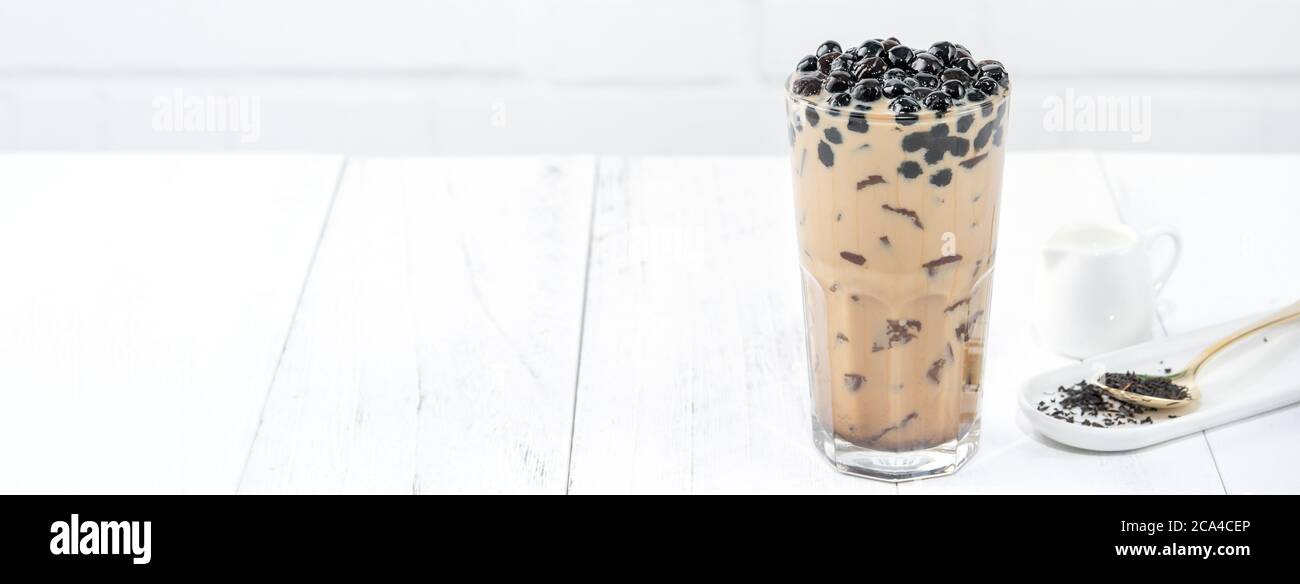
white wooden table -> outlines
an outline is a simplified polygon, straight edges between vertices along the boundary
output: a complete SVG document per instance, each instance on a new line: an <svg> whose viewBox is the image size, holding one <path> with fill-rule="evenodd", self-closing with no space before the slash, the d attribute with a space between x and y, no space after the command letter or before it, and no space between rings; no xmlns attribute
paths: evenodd
<svg viewBox="0 0 1300 584"><path fill-rule="evenodd" d="M1038 244L1061 222L1093 218L1178 227L1186 240L1184 262L1165 292L1159 335L1189 330L1299 298L1300 156L1163 156L1058 152L1008 156L980 454L955 476L894 486L834 473L811 447L788 168L785 158L359 158L277 155L0 155L0 492L832 492L893 494L898 492L1201 493L1300 492L1300 405L1146 449L1099 455L1064 447L1028 432L1018 420L1011 395L1025 377L1068 361L1036 346L1027 313Z"/></svg>

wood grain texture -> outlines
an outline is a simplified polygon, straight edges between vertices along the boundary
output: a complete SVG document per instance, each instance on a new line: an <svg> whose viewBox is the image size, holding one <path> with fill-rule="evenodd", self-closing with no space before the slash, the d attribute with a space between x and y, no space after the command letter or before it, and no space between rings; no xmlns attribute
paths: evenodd
<svg viewBox="0 0 1300 584"><path fill-rule="evenodd" d="M422 159L352 159L272 390L240 489L245 492L365 492L370 493L513 492L564 492L589 231L594 165L592 158L541 159L532 158Z"/></svg>
<svg viewBox="0 0 1300 584"><path fill-rule="evenodd" d="M1125 221L1139 229L1167 226L1176 227L1185 242L1182 263L1171 278L1160 300L1161 321L1169 334L1176 334L1288 304L1300 298L1300 270L1296 270L1296 250L1300 248L1300 233L1294 226L1300 214L1300 155L1171 155L1105 154L1101 156ZM1293 464L1300 441L1300 405L1295 405L1205 431L1227 493L1300 493L1300 469Z"/></svg>
<svg viewBox="0 0 1300 584"><path fill-rule="evenodd" d="M807 383L788 162L777 158L641 158L624 160L609 158L600 163L586 318L571 467L571 492L822 492L894 493L892 485L848 478L835 473L811 445Z"/></svg>
<svg viewBox="0 0 1300 584"><path fill-rule="evenodd" d="M12 155L0 157L0 271L6 275L0 290L0 458L0 492L70 492L119 493L233 492L253 435L259 407L268 388L343 162L339 156L113 155Z"/></svg>

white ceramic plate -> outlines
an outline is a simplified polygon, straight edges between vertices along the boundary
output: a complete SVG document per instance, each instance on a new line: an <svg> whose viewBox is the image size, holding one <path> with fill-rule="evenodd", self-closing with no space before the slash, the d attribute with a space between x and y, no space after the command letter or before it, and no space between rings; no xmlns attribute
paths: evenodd
<svg viewBox="0 0 1300 584"><path fill-rule="evenodd" d="M1294 322L1276 326L1232 346L1206 364L1198 377L1203 397L1198 404L1176 409L1151 412L1151 424L1097 428L1055 419L1037 410L1038 401L1052 398L1059 386L1069 386L1094 375L1096 371L1133 371L1141 373L1162 373L1167 366L1177 372L1203 349L1224 336L1269 313L1262 313L1227 323L1126 348L1035 376L1025 383L1018 395L1019 409L1035 430L1056 441L1079 448L1101 451L1118 451L1140 448L1186 435L1300 401L1300 325Z"/></svg>

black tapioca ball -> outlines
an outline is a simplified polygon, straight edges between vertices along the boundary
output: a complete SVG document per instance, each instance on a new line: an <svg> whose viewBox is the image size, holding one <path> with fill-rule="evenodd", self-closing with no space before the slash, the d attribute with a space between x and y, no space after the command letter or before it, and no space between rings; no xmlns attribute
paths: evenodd
<svg viewBox="0 0 1300 584"><path fill-rule="evenodd" d="M853 78L851 74L843 71L834 71L828 75L822 87L829 93L839 93L848 91L853 86Z"/></svg>
<svg viewBox="0 0 1300 584"><path fill-rule="evenodd" d="M995 96L999 94L1002 88L993 78L983 77L974 82L973 87L988 96Z"/></svg>
<svg viewBox="0 0 1300 584"><path fill-rule="evenodd" d="M844 55L840 55L831 61L829 67L830 72L843 72L851 74L856 62Z"/></svg>
<svg viewBox="0 0 1300 584"><path fill-rule="evenodd" d="M909 76L909 72L904 69L894 67L887 70L882 76L882 80L903 79Z"/></svg>
<svg viewBox="0 0 1300 584"><path fill-rule="evenodd" d="M932 184L939 187L947 186L951 182L952 176L952 171L945 168L933 174L930 178L931 185Z"/></svg>
<svg viewBox="0 0 1300 584"><path fill-rule="evenodd" d="M811 96L820 93L822 86L822 81L814 76L806 76L795 79L792 85L792 90L795 94L803 96Z"/></svg>
<svg viewBox="0 0 1300 584"><path fill-rule="evenodd" d="M890 110L897 114L914 114L922 109L921 105L917 100L905 95L895 98L890 104Z"/></svg>
<svg viewBox="0 0 1300 584"><path fill-rule="evenodd" d="M961 57L972 58L972 54L971 51L959 43L953 43L958 59Z"/></svg>
<svg viewBox="0 0 1300 584"><path fill-rule="evenodd" d="M993 105L991 101L986 101L980 104L982 116L986 118L992 116L994 109Z"/></svg>
<svg viewBox="0 0 1300 584"><path fill-rule="evenodd" d="M832 148L826 141L819 141L818 148L818 156L820 161L828 168L833 166L834 162L834 153Z"/></svg>
<svg viewBox="0 0 1300 584"><path fill-rule="evenodd" d="M883 51L884 46L882 40L878 39L870 39L863 42L859 47L859 54L865 57L872 57L876 56Z"/></svg>
<svg viewBox="0 0 1300 584"><path fill-rule="evenodd" d="M841 92L830 95L827 103L832 106L838 108L846 107L852 102L852 98L846 93ZM833 111L831 115L835 115Z"/></svg>
<svg viewBox="0 0 1300 584"><path fill-rule="evenodd" d="M870 127L864 114L856 112L850 114L847 124L847 129L857 133L866 133Z"/></svg>
<svg viewBox="0 0 1300 584"><path fill-rule="evenodd" d="M951 67L944 70L940 76L942 80L946 81L953 80L958 81L964 85L969 83L971 79L970 75L960 68Z"/></svg>
<svg viewBox="0 0 1300 584"><path fill-rule="evenodd" d="M965 133L971 126L974 123L975 119L973 114L968 114L958 118L956 127L958 133Z"/></svg>
<svg viewBox="0 0 1300 584"><path fill-rule="evenodd" d="M840 53L835 52L824 54L818 57L818 70L824 74L829 74L831 70L830 66L832 62L840 56Z"/></svg>
<svg viewBox="0 0 1300 584"><path fill-rule="evenodd" d="M951 67L960 69L973 79L979 74L980 70L974 60L969 57L960 57L953 61Z"/></svg>
<svg viewBox="0 0 1300 584"><path fill-rule="evenodd" d="M833 127L829 127L824 131L824 135L827 141L833 144L842 144L842 136L838 129Z"/></svg>
<svg viewBox="0 0 1300 584"><path fill-rule="evenodd" d="M954 156L959 157L965 156L969 152L970 142L968 139L957 136L948 137L946 144L948 152Z"/></svg>
<svg viewBox="0 0 1300 584"><path fill-rule="evenodd" d="M815 54L819 57L832 52L837 53L841 53L843 52L840 44L833 40L827 40L820 45L816 50Z"/></svg>
<svg viewBox="0 0 1300 584"><path fill-rule="evenodd" d="M901 42L895 37L889 37L882 42L882 52L886 52L893 47L901 45Z"/></svg>
<svg viewBox="0 0 1300 584"><path fill-rule="evenodd" d="M955 80L945 80L941 82L940 89L944 94L955 100L963 98L966 90L962 82Z"/></svg>
<svg viewBox="0 0 1300 584"><path fill-rule="evenodd" d="M907 46L899 44L888 49L886 52L887 59L892 66L902 68L906 68L912 62L914 55L913 51Z"/></svg>
<svg viewBox="0 0 1300 584"><path fill-rule="evenodd" d="M925 151L923 158L927 165L934 165L939 163L946 154L948 149L947 146L946 141L938 141Z"/></svg>
<svg viewBox="0 0 1300 584"><path fill-rule="evenodd" d="M864 79L855 84L849 94L855 99L866 102L870 102L879 99L882 95L882 83L876 79Z"/></svg>
<svg viewBox="0 0 1300 584"><path fill-rule="evenodd" d="M880 78L885 72L889 70L888 64L882 58L873 56L860 60L855 66L854 73L859 79Z"/></svg>
<svg viewBox="0 0 1300 584"><path fill-rule="evenodd" d="M994 131L992 141L995 146L1001 146L1002 142L1003 134L1003 128L1000 124Z"/></svg>
<svg viewBox="0 0 1300 584"><path fill-rule="evenodd" d="M909 65L911 69L919 73L925 73L935 75L939 74L946 68L944 62L938 57L932 54L925 52L915 54Z"/></svg>
<svg viewBox="0 0 1300 584"><path fill-rule="evenodd" d="M917 87L913 89L913 97L919 100L923 100L930 94L935 92L935 90L930 88L924 87Z"/></svg>
<svg viewBox="0 0 1300 584"><path fill-rule="evenodd" d="M818 68L818 62L816 57L812 55L809 55L802 58L798 63L796 67L797 71L806 73L815 72Z"/></svg>
<svg viewBox="0 0 1300 584"><path fill-rule="evenodd" d="M970 88L967 92L965 97L966 101L973 103L979 102L985 100L987 96L980 90L975 88Z"/></svg>
<svg viewBox="0 0 1300 584"><path fill-rule="evenodd" d="M804 116L810 126L814 127L818 125L820 117L817 111L811 106L807 106L805 109Z"/></svg>
<svg viewBox="0 0 1300 584"><path fill-rule="evenodd" d="M887 98L894 99L912 94L912 88L908 86L900 79L891 79L884 82L882 86L882 95Z"/></svg>
<svg viewBox="0 0 1300 584"><path fill-rule="evenodd" d="M1002 64L995 61L993 62L978 66L978 76L990 78L996 81L1001 79L1006 76L1006 71Z"/></svg>
<svg viewBox="0 0 1300 584"><path fill-rule="evenodd" d="M922 168L916 161L904 161L897 169L898 173L908 179L913 179L919 176L924 172Z"/></svg>
<svg viewBox="0 0 1300 584"><path fill-rule="evenodd" d="M916 114L923 108L919 101L909 95L903 95L892 100L889 107L895 114L895 120L899 125L906 126L914 124L920 117Z"/></svg>
<svg viewBox="0 0 1300 584"><path fill-rule="evenodd" d="M946 41L940 41L931 45L928 52L935 56L946 66L950 64L953 60L957 58L957 52L956 47L953 43Z"/></svg>
<svg viewBox="0 0 1300 584"><path fill-rule="evenodd" d="M1000 118L1005 115L1006 107L1006 103L1004 102L997 107L997 117Z"/></svg>
<svg viewBox="0 0 1300 584"><path fill-rule="evenodd" d="M922 73L918 73L913 77L918 81L918 86L933 89L939 87L940 81L937 75L923 72Z"/></svg>
<svg viewBox="0 0 1300 584"><path fill-rule="evenodd" d="M923 105L927 108L934 111L941 112L948 110L953 104L953 99L943 92L932 92L924 98Z"/></svg>
<svg viewBox="0 0 1300 584"><path fill-rule="evenodd" d="M929 135L925 132L918 131L907 135L902 139L901 144L902 149L906 152L917 152L928 145Z"/></svg>
<svg viewBox="0 0 1300 584"><path fill-rule="evenodd" d="M973 146L978 150L984 148L987 144L997 126L996 120L987 123L979 130L973 141Z"/></svg>

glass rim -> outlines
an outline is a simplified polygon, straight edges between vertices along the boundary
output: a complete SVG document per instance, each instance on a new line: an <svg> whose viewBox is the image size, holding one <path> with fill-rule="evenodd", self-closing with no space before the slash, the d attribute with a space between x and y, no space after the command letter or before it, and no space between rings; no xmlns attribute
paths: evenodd
<svg viewBox="0 0 1300 584"><path fill-rule="evenodd" d="M807 97L796 94L791 91L791 81L800 74L796 72L787 77L784 86L784 91L788 100L799 103L811 108L819 113L824 113L834 116L845 114L862 114L866 119L888 121L896 120L897 114L887 109L888 101L883 98L878 101L886 107L879 109L861 110L854 107L858 102L845 108L833 107L811 101ZM959 116L974 112L980 111L985 103L990 103L995 108L1005 103L1010 96L1011 88L1004 88L999 95L988 98L984 101L976 102L957 108L947 110L941 113L926 109L917 112L915 121L951 116Z"/></svg>

